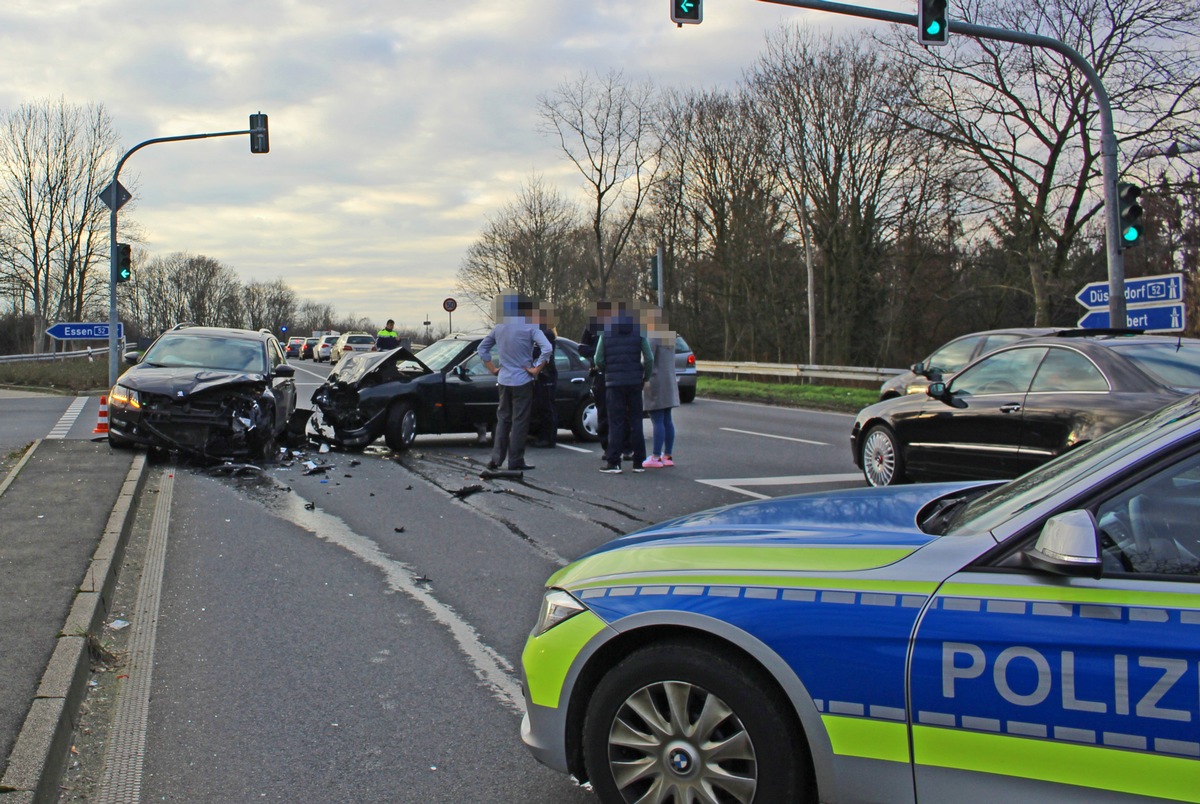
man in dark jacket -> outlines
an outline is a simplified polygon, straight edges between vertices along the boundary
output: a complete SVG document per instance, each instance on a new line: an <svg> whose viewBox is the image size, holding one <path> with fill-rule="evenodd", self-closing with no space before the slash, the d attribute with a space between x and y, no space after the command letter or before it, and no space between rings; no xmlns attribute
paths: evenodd
<svg viewBox="0 0 1200 804"><path fill-rule="evenodd" d="M607 450L607 445L609 428L607 415L605 373L597 367L595 361L596 348L604 328L611 316L612 306L608 300L597 301L595 313L591 316L579 340L579 351L582 356L592 361L591 377L592 381L592 393L597 412L597 430L602 449Z"/></svg>
<svg viewBox="0 0 1200 804"><path fill-rule="evenodd" d="M534 394L532 419L536 424L534 447L547 448L556 446L558 426L555 402L558 376L554 348L557 339L553 324L553 311L548 303L537 308L537 322L541 331L551 345L550 357L537 376L534 383Z"/></svg>
<svg viewBox="0 0 1200 804"><path fill-rule="evenodd" d="M618 304L614 315L604 329L596 349L596 365L605 372L606 402L609 426L609 437L605 452L605 462L600 471L607 473L621 473L621 449L627 445L632 445L634 473L644 472L642 464L646 457L644 434L642 430L642 400L643 386L649 379L653 370L653 353L633 311L622 304Z"/></svg>

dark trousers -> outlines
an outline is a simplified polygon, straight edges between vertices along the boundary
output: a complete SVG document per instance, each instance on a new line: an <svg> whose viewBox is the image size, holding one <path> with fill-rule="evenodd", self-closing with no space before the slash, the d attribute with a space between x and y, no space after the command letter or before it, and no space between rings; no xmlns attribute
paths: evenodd
<svg viewBox="0 0 1200 804"><path fill-rule="evenodd" d="M646 458L645 442L642 424L643 408L642 385L614 387L610 385L606 389L606 403L609 427L609 437L605 452L605 461L610 464L620 464L622 448L627 448L632 451L634 464L639 466Z"/></svg>
<svg viewBox="0 0 1200 804"><path fill-rule="evenodd" d="M557 437L558 425L555 402L556 390L556 384L552 381L547 382L540 379L534 382L533 413L533 418L536 423L535 435L537 440L542 443L555 444Z"/></svg>
<svg viewBox="0 0 1200 804"><path fill-rule="evenodd" d="M593 375L592 392L597 411L597 430L602 449L607 451L609 426L607 414L607 404L605 378L601 371Z"/></svg>
<svg viewBox="0 0 1200 804"><path fill-rule="evenodd" d="M525 463L525 449L532 409L533 389L533 382L518 386L498 385L499 401L491 462L498 466L503 463L507 454L509 469L517 468Z"/></svg>

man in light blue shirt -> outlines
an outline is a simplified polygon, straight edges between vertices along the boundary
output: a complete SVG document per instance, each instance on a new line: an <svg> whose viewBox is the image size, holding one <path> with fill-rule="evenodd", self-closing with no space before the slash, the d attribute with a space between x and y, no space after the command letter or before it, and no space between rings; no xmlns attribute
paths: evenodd
<svg viewBox="0 0 1200 804"><path fill-rule="evenodd" d="M533 319L534 303L511 293L504 293L496 299L496 325L480 344L477 352L487 368L498 380L499 403L493 450L488 466L489 471L499 469L507 455L508 469L516 471L531 470L535 468L525 463L524 454L531 413L535 378L552 355L552 346ZM495 365L492 358L493 348L498 352L499 366ZM541 349L536 361L533 356L535 346Z"/></svg>

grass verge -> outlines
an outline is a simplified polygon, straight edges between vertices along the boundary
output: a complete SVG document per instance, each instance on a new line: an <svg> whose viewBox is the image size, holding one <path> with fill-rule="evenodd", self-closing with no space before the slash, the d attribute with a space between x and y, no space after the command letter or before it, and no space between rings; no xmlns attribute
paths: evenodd
<svg viewBox="0 0 1200 804"><path fill-rule="evenodd" d="M754 402L784 406L849 413L856 413L864 407L878 401L879 393L877 389L870 389L830 386L755 382L698 376L697 393L702 396L720 399Z"/></svg>
<svg viewBox="0 0 1200 804"><path fill-rule="evenodd" d="M15 388L69 394L101 393L108 388L108 363L106 352L90 363L85 359L77 359L0 363L0 385Z"/></svg>

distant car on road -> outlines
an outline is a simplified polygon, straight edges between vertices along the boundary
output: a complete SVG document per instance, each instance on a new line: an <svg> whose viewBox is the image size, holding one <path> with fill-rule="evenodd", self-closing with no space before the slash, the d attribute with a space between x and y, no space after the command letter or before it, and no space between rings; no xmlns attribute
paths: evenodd
<svg viewBox="0 0 1200 804"><path fill-rule="evenodd" d="M496 377L489 372L476 352L482 336L456 335L437 341L415 354L403 347L389 351L354 353L338 364L312 396L313 414L306 429L311 441L327 442L350 450L361 450L381 436L392 450L407 449L418 434L469 433L494 426L499 399ZM556 406L560 427L570 428L578 440L594 441L598 438L595 406L591 396L590 362L579 354L577 343L558 337L554 356L557 371Z"/></svg>
<svg viewBox="0 0 1200 804"><path fill-rule="evenodd" d="M339 336L335 335L325 335L320 338L313 351L315 362L329 362L332 348Z"/></svg>
<svg viewBox="0 0 1200 804"><path fill-rule="evenodd" d="M315 360L315 354L314 350L320 339L316 337L306 339L301 351L301 359L306 359Z"/></svg>
<svg viewBox="0 0 1200 804"><path fill-rule="evenodd" d="M289 338L286 345L285 356L289 358L301 359L303 347L306 339L302 337L297 336Z"/></svg>
<svg viewBox="0 0 1200 804"><path fill-rule="evenodd" d="M691 403L695 400L697 379L696 360L694 353L682 336L677 335L675 347L675 368L677 377L679 394L681 403Z"/></svg>
<svg viewBox="0 0 1200 804"><path fill-rule="evenodd" d="M348 353L367 352L373 349L375 342L375 337L366 333L345 333L339 336L332 347L330 358L332 364L338 364Z"/></svg>
<svg viewBox="0 0 1200 804"><path fill-rule="evenodd" d="M1143 334L1079 335L1025 339L987 354L960 371L949 383L935 382L922 394L912 394L877 403L859 411L851 433L852 457L872 486L883 486L910 481L1014 478L1127 422L1200 389L1200 340Z"/></svg>
<svg viewBox="0 0 1200 804"><path fill-rule="evenodd" d="M932 381L949 381L957 371L983 354L1026 338L1043 337L1062 330L1041 326L1040 328L1012 328L983 331L969 334L953 339L936 350L924 360L912 365L909 370L886 381L880 388L880 401L913 393L923 393Z"/></svg>
<svg viewBox="0 0 1200 804"><path fill-rule="evenodd" d="M133 365L119 377L109 394L109 445L120 448L142 445L214 460L236 457L271 458L278 439L284 434L296 407L295 367L288 365L279 342L268 332L225 328L180 326L163 333L144 353L126 352L125 361Z"/></svg>

